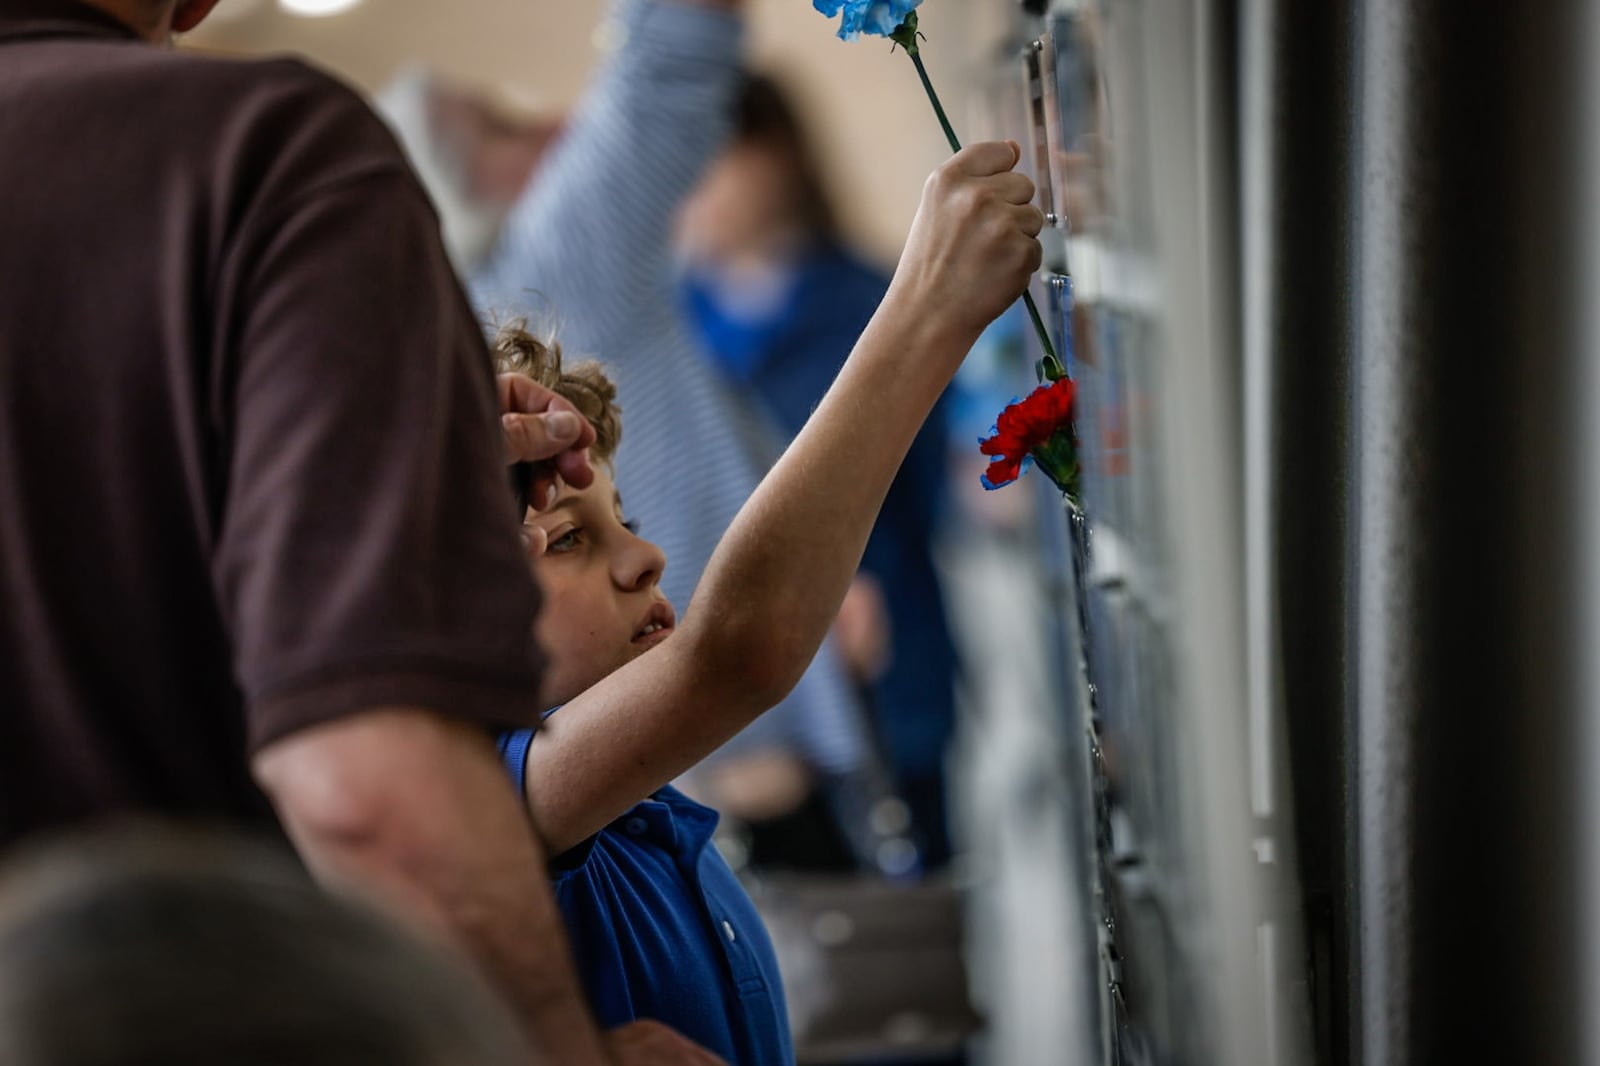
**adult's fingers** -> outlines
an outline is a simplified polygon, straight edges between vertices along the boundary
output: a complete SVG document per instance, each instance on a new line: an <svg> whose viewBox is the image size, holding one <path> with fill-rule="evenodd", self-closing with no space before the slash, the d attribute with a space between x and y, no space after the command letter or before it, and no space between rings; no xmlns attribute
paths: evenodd
<svg viewBox="0 0 1600 1066"><path fill-rule="evenodd" d="M584 449L593 444L594 432L573 404L552 390L522 374L502 374L497 379L500 407L504 416L552 416L542 423L537 418L519 417L516 422L505 422L509 433L516 437L516 452L507 454L507 462L553 458L562 449L544 450L557 446Z"/></svg>
<svg viewBox="0 0 1600 1066"><path fill-rule="evenodd" d="M586 488L593 480L587 449L595 442L595 430L569 401L524 375L505 374L496 379L501 409L505 459L506 463L529 462L543 464L537 472L531 499L535 506L543 506L556 474L575 488Z"/></svg>
<svg viewBox="0 0 1600 1066"><path fill-rule="evenodd" d="M581 490L593 482L593 470L586 450L578 452L563 452L556 460L547 460L526 464L530 469L526 502L530 508L536 511L545 511L558 496L560 484L565 484Z"/></svg>
<svg viewBox="0 0 1600 1066"><path fill-rule="evenodd" d="M554 409L543 413L531 414L510 412L503 414L501 419L505 461L509 463L558 459L563 453L574 450L581 451L593 444L595 437L593 427L574 410ZM566 401L557 399L563 406Z"/></svg>
<svg viewBox="0 0 1600 1066"><path fill-rule="evenodd" d="M522 535L525 547L530 558L538 558L545 554L548 548L549 539L547 531L537 526L529 525L525 523L522 528Z"/></svg>
<svg viewBox="0 0 1600 1066"><path fill-rule="evenodd" d="M558 394L523 374L508 373L497 376L497 389L501 411L527 414L544 412L562 399Z"/></svg>
<svg viewBox="0 0 1600 1066"><path fill-rule="evenodd" d="M576 489L586 488L592 483L594 475L588 448L593 442L593 430L586 420L585 427L589 432L585 446L581 449L566 451L557 456L555 460L557 471L564 482Z"/></svg>
<svg viewBox="0 0 1600 1066"><path fill-rule="evenodd" d="M727 1066L721 1058L693 1044L670 1029L654 1021L637 1021L604 1034L606 1048L614 1066Z"/></svg>

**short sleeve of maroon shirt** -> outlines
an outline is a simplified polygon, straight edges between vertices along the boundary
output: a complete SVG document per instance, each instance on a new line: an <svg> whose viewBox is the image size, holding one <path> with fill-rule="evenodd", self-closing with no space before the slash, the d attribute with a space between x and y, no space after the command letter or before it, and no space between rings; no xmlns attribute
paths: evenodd
<svg viewBox="0 0 1600 1066"><path fill-rule="evenodd" d="M442 250L435 216L387 132L353 93L296 62L227 62L144 46L98 13L63 0L0 0L0 329L0 837L127 809L223 817L265 812L248 772L248 752L293 731L376 706L418 706L489 727L536 723L535 591L520 549L502 462L492 372L480 331Z"/></svg>

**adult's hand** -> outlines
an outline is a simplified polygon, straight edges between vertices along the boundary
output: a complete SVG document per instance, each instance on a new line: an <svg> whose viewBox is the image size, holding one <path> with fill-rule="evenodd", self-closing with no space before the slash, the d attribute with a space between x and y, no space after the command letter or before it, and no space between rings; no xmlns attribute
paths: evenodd
<svg viewBox="0 0 1600 1066"><path fill-rule="evenodd" d="M834 624L833 632L841 657L854 678L860 683L869 684L880 679L891 664L892 624L882 587L876 578L865 572L858 572L845 596Z"/></svg>
<svg viewBox="0 0 1600 1066"><path fill-rule="evenodd" d="M604 1034L606 1049L614 1066L726 1066L724 1060L694 1044L660 1023L646 1020L634 1022Z"/></svg>
<svg viewBox="0 0 1600 1066"><path fill-rule="evenodd" d="M498 378L505 460L509 464L526 462L535 466L530 502L537 509L543 507L557 477L575 488L586 488L594 479L587 452L595 439L594 429L570 402L524 375L506 374Z"/></svg>

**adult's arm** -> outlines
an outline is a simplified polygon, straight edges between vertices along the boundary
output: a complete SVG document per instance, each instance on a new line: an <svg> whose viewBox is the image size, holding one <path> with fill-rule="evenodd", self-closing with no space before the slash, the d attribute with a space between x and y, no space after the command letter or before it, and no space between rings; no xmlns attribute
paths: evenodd
<svg viewBox="0 0 1600 1066"><path fill-rule="evenodd" d="M259 750L253 763L257 778L274 803L292 841L315 875L326 883L371 897L471 955L517 1014L539 1062L581 1064L606 1062L595 1028L580 995L565 937L545 878L543 857L490 743L481 731L426 710L393 708L368 711L294 733Z"/></svg>
<svg viewBox="0 0 1600 1066"><path fill-rule="evenodd" d="M730 127L729 106L739 79L743 24L733 0L620 0L611 16L623 43L602 64L566 128L507 219L496 247L473 277L473 298L478 307L518 313L532 301L548 300L569 334L614 364L626 364L645 329L678 328L671 256L672 227L677 211L725 141Z"/></svg>
<svg viewBox="0 0 1600 1066"><path fill-rule="evenodd" d="M537 395L504 405L536 417L503 423L487 347L441 247L436 220L388 133L354 95L293 64L278 64L279 90L239 122L240 154L260 161L223 207L208 328L214 332L209 417L216 467L195 473L216 485L216 530L211 552L217 607L229 629L245 704L253 770L311 869L332 883L375 896L465 948L518 1011L541 1062L586 1064L610 1061L582 1003L544 874L543 856L486 737L491 728L535 724L540 658L531 634L538 600L520 543L504 463L563 443L532 440L532 430L554 430Z"/></svg>
<svg viewBox="0 0 1600 1066"><path fill-rule="evenodd" d="M492 746L480 732L423 709L378 709L300 732L265 747L253 760L257 778L272 799L298 851L321 881L370 897L467 953L485 970L521 1020L536 1062L577 1066L716 1066L718 1059L658 1024L639 1023L599 1036L578 990L569 949L547 885L542 855Z"/></svg>

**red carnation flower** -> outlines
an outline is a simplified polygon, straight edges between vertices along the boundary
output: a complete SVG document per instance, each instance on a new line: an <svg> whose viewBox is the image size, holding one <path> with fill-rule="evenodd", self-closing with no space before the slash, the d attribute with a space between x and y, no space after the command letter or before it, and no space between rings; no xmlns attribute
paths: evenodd
<svg viewBox="0 0 1600 1066"><path fill-rule="evenodd" d="M1064 377L1054 382L1040 386L1026 397L1007 406L998 417L993 436L980 442L980 453L994 458L983 479L986 488L994 489L1014 481L1019 477L1028 458L1032 456L1057 485L1068 491L1076 471L1075 449L1071 448L1071 417L1075 391L1074 381ZM1056 469L1058 458L1065 458L1065 469ZM1062 434L1065 441L1055 439Z"/></svg>

